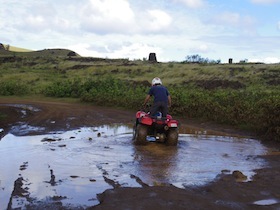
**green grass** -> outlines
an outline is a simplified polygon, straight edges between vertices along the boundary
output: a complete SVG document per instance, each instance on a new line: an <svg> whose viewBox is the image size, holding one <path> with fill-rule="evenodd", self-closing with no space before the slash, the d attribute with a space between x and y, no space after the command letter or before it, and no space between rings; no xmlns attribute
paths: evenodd
<svg viewBox="0 0 280 210"><path fill-rule="evenodd" d="M149 83L154 76L159 76L170 91L173 101L171 113L177 115L214 121L220 123L229 124L252 130L267 139L280 141L280 112L280 64L208 64L186 64L173 62L152 64L144 61L129 61L125 59L112 59L73 57L65 56L66 52L59 54L48 52L47 57L43 51L35 56L26 56L26 53L19 54L6 60L6 55L0 55L0 95L6 95L25 96L36 95L48 97L73 98L86 102L100 105L115 106L136 110L140 107L149 88Z"/></svg>

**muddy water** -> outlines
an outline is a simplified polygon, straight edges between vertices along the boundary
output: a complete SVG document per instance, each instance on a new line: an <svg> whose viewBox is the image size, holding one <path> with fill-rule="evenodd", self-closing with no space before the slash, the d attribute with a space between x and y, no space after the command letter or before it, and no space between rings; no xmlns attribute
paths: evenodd
<svg viewBox="0 0 280 210"><path fill-rule="evenodd" d="M22 207L33 202L60 202L65 206L91 206L98 205L97 194L115 187L137 187L161 185L174 185L181 188L206 184L214 180L219 173L231 173L235 170L242 171L249 179L253 174L253 170L264 166L265 162L256 156L267 153L267 149L255 140L227 136L186 128L180 130L178 147L170 147L152 142L145 146L136 146L132 144L132 126L116 124L97 127L86 127L71 131L50 133L42 135L22 136L22 130L35 129L34 127L14 127L10 133L3 137L0 143L0 209L4 209L9 206L13 208ZM22 193L15 193L15 182L18 178L22 178Z"/></svg>

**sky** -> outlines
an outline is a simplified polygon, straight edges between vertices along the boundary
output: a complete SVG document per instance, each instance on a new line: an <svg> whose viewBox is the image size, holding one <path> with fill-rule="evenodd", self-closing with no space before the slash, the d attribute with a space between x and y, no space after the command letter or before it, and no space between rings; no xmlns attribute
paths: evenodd
<svg viewBox="0 0 280 210"><path fill-rule="evenodd" d="M141 0L0 0L0 43L27 49L36 50L62 48L73 50L82 56L109 58L147 59L151 52L156 53L158 62L181 61L186 60L187 56L196 55L213 60L219 60L226 64L231 57L235 63L246 59L251 62L280 63L280 0Z"/></svg>

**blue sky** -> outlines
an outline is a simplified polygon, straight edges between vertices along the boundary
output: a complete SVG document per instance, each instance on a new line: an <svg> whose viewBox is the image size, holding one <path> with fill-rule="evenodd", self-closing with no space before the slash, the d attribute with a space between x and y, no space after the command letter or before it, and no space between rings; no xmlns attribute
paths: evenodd
<svg viewBox="0 0 280 210"><path fill-rule="evenodd" d="M38 50L52 48L65 48L73 50L83 56L138 59L147 58L150 52L155 52L159 61L163 62L172 61L184 61L188 55L198 54L205 58L227 62L230 57L235 62L246 59L253 62L280 63L280 0L157 0L36 0L0 0L0 43L29 49Z"/></svg>

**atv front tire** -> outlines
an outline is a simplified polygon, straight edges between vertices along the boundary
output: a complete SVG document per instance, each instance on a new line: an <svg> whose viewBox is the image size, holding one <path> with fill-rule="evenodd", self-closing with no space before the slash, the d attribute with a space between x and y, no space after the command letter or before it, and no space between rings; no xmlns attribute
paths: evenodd
<svg viewBox="0 0 280 210"><path fill-rule="evenodd" d="M169 130L167 134L166 143L166 145L172 146L176 146L178 142L178 129L176 128L172 128L170 129Z"/></svg>
<svg viewBox="0 0 280 210"><path fill-rule="evenodd" d="M136 145L143 145L147 144L147 138L146 140L148 132L148 127L144 125L140 124L138 124L136 128L135 139L135 141L134 139Z"/></svg>

